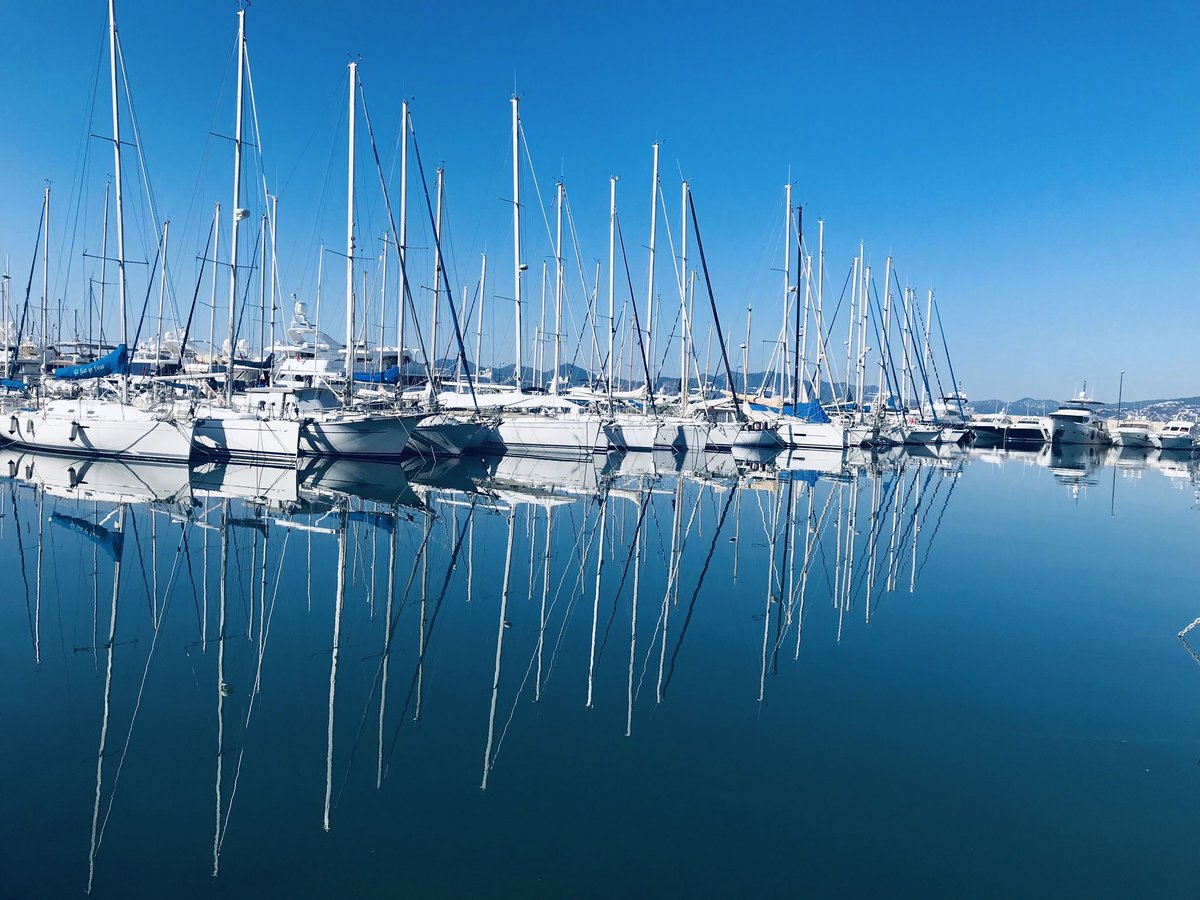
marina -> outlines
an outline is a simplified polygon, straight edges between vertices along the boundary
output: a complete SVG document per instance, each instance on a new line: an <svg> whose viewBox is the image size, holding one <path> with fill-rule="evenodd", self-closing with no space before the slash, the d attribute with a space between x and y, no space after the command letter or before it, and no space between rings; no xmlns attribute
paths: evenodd
<svg viewBox="0 0 1200 900"><path fill-rule="evenodd" d="M1194 395L1194 183L1195 119L1178 115L1200 73L1186 37L1200 28L1196 10L1153 3L1138 16L976 8L620 7L396 7L266 1L168 10L141 0L49 1L0 11L10 42L2 116L15 127L0 174L0 676L1 768L0 897L617 896L1019 897L1197 896L1190 853L1200 835L1200 602L1192 560L1200 530L1200 396Z"/></svg>

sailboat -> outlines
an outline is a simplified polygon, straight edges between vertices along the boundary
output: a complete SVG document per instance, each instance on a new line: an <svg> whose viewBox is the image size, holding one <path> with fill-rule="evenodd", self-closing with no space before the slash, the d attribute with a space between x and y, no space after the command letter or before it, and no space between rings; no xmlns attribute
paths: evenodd
<svg viewBox="0 0 1200 900"><path fill-rule="evenodd" d="M95 395L47 400L25 404L10 415L6 431L8 439L17 446L35 451L173 461L190 458L192 423L176 416L173 405L160 403L149 393L130 398L124 215L122 202L121 123L117 74L118 38L115 14L115 0L109 0L109 37L115 183L118 282L122 342L109 354L98 361L57 369L56 379L81 382L90 381L98 386ZM118 375L121 380L119 397L114 397L100 387L100 379Z"/></svg>
<svg viewBox="0 0 1200 900"><path fill-rule="evenodd" d="M515 95L511 100L512 110L514 274L516 355L515 377L516 391L508 394L482 395L477 398L480 406L487 404L501 409L501 419L487 428L481 444L482 449L534 455L579 457L606 450L610 444L611 421L583 405L558 394L558 377L554 379L551 394L531 394L524 391L521 305L523 274L527 267L522 261L521 241L520 134L519 101Z"/></svg>

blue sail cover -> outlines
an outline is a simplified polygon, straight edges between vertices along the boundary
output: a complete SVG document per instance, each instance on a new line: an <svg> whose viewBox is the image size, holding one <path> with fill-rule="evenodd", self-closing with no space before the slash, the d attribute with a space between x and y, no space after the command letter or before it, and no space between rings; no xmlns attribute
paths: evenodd
<svg viewBox="0 0 1200 900"><path fill-rule="evenodd" d="M119 532L115 532L83 519L53 512L50 518L52 522L82 534L92 539L96 544L105 549L113 561L118 559L122 556L123 542L123 535Z"/></svg>
<svg viewBox="0 0 1200 900"><path fill-rule="evenodd" d="M54 372L54 376L59 379L72 380L107 377L116 374L122 374L127 371L128 363L128 352L126 344L120 344L112 352L101 358L90 363L79 365L61 367Z"/></svg>
<svg viewBox="0 0 1200 900"><path fill-rule="evenodd" d="M10 391L14 391L24 393L28 391L28 387L24 382L11 379L0 379L0 388Z"/></svg>
<svg viewBox="0 0 1200 900"><path fill-rule="evenodd" d="M830 419L818 400L804 403L794 404L784 403L781 409L752 403L751 408L757 411L767 412L778 411L785 415L791 415L811 423L817 424L828 423Z"/></svg>
<svg viewBox="0 0 1200 900"><path fill-rule="evenodd" d="M400 366L394 365L383 371L359 372L355 372L353 378L356 383L383 384L395 385L399 383L401 375Z"/></svg>

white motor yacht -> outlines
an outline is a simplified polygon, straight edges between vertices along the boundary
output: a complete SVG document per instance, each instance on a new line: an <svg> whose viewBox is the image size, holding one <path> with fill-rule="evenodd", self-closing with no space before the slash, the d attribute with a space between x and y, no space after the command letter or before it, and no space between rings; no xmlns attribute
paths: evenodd
<svg viewBox="0 0 1200 900"><path fill-rule="evenodd" d="M1056 445L1064 444L1087 445L1107 445L1112 441L1106 421L1096 413L1096 408L1102 404L1093 398L1087 397L1084 390L1049 416L1051 427L1051 442Z"/></svg>
<svg viewBox="0 0 1200 900"><path fill-rule="evenodd" d="M1176 419L1166 423L1158 433L1161 449L1165 451L1184 451L1191 452L1195 447L1195 443L1200 437L1200 423L1188 420Z"/></svg>
<svg viewBox="0 0 1200 900"><path fill-rule="evenodd" d="M1124 448L1159 448L1161 443L1153 422L1141 419L1130 419L1117 422L1113 436L1114 443Z"/></svg>

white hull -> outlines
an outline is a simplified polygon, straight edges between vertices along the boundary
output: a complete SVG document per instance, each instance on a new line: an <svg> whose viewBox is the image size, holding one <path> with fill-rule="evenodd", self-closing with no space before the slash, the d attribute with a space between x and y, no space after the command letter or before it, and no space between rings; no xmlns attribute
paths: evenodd
<svg viewBox="0 0 1200 900"><path fill-rule="evenodd" d="M905 434L904 443L910 445L925 445L937 443L942 437L942 429L937 426L909 425Z"/></svg>
<svg viewBox="0 0 1200 900"><path fill-rule="evenodd" d="M423 421L412 430L405 452L412 454L455 457L460 456L482 439L485 426L475 422L465 421L449 416L435 416Z"/></svg>
<svg viewBox="0 0 1200 900"><path fill-rule="evenodd" d="M1105 428L1099 423L1095 421L1080 421L1056 418L1051 416L1051 436L1053 444L1088 445L1101 445L1109 443L1109 437Z"/></svg>
<svg viewBox="0 0 1200 900"><path fill-rule="evenodd" d="M617 416L609 432L612 439L612 448L629 451L674 450L684 448L686 439L678 420L660 419L644 416Z"/></svg>
<svg viewBox="0 0 1200 900"><path fill-rule="evenodd" d="M425 418L424 414L396 414L350 413L340 411L312 416L302 422L299 435L299 447L301 456L338 456L389 459L402 455L413 431L418 422Z"/></svg>
<svg viewBox="0 0 1200 900"><path fill-rule="evenodd" d="M685 417L673 420L673 424L678 434L678 449L686 452L697 451L703 451L707 444L708 434L710 427L707 423L694 419Z"/></svg>
<svg viewBox="0 0 1200 900"><path fill-rule="evenodd" d="M266 464L294 464L299 454L300 422L281 419L260 419L252 415L217 408L198 414L194 420L192 439L197 451L203 455Z"/></svg>
<svg viewBox="0 0 1200 900"><path fill-rule="evenodd" d="M483 442L485 449L536 456L581 457L608 450L611 429L597 416L545 416L521 413L509 413L497 424L489 428Z"/></svg>
<svg viewBox="0 0 1200 900"><path fill-rule="evenodd" d="M1164 436L1160 438L1161 449L1165 451L1180 451L1191 452L1194 447L1193 439L1187 435L1182 436Z"/></svg>
<svg viewBox="0 0 1200 900"><path fill-rule="evenodd" d="M788 448L823 449L840 451L845 449L847 435L845 427L836 422L822 423L813 423L782 417L777 424L777 433L780 443Z"/></svg>
<svg viewBox="0 0 1200 900"><path fill-rule="evenodd" d="M191 424L175 418L114 401L80 398L50 401L37 410L18 409L10 415L6 432L10 441L19 447L37 452L64 453L80 456L101 456L153 461L187 461L192 454Z"/></svg>
<svg viewBox="0 0 1200 900"><path fill-rule="evenodd" d="M1114 443L1125 448L1152 449L1160 447L1160 441L1157 435L1141 429L1134 431L1126 431L1118 430L1114 437Z"/></svg>

